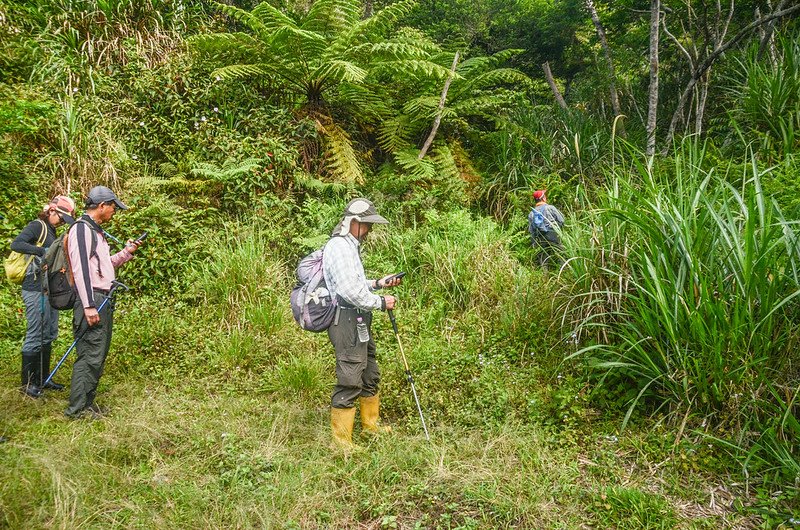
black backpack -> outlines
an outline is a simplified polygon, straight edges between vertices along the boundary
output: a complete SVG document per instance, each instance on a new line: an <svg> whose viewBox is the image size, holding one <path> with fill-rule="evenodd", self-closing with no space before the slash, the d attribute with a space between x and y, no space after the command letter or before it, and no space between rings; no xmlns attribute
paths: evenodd
<svg viewBox="0 0 800 530"><path fill-rule="evenodd" d="M86 221L79 219L72 224L49 248L42 262L42 271L44 275L45 290L48 295L50 306L55 309L72 309L76 300L77 294L74 285L74 280L68 254L68 233L78 223L83 223L87 225L91 233L91 248L89 257L96 255L97 241L97 236L94 229Z"/></svg>

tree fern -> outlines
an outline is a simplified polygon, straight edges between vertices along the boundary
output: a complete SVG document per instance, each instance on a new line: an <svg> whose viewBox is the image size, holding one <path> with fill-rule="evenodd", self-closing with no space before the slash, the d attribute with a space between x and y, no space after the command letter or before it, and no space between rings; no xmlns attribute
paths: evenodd
<svg viewBox="0 0 800 530"><path fill-rule="evenodd" d="M334 123L324 124L317 122L318 131L325 137L325 160L331 174L335 176L335 181L346 184L350 186L363 183L363 172L349 136L346 131Z"/></svg>

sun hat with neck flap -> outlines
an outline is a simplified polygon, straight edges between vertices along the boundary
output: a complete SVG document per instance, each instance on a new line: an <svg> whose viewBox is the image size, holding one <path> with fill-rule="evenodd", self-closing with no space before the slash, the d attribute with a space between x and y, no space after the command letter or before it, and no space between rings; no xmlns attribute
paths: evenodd
<svg viewBox="0 0 800 530"><path fill-rule="evenodd" d="M389 224L389 221L377 213L377 209L372 202L364 198L357 198L350 201L345 208L342 215L342 219L334 230L333 235L339 235L343 236L350 232L350 225L353 220L364 223L377 224Z"/></svg>

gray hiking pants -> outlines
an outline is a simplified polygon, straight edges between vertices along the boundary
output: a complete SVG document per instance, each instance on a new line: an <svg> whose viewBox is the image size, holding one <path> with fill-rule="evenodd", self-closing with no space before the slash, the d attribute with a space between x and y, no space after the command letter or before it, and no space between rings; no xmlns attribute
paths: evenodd
<svg viewBox="0 0 800 530"><path fill-rule="evenodd" d="M51 307L47 296L42 297L42 292L22 290L22 296L25 307L27 325L25 337L21 351L23 355L31 355L39 352L42 346L52 343L57 337L59 312Z"/></svg>
<svg viewBox="0 0 800 530"><path fill-rule="evenodd" d="M102 375L106 358L109 351L112 336L113 320L113 302L109 301L100 313L100 322L88 328L76 345L77 357L73 367L70 389L69 405L64 414L70 416L78 416L83 409L93 404L99 380ZM80 297L78 296L74 306L73 323L73 331L76 337L81 333L86 326L84 311ZM107 296L95 290L94 295L95 305L98 309Z"/></svg>
<svg viewBox="0 0 800 530"><path fill-rule="evenodd" d="M328 336L335 349L337 383L332 394L331 407L336 408L353 408L358 397L369 397L377 394L380 380L380 372L375 358L376 347L371 330L372 314L368 311L362 311L355 309L345 309L340 307L338 319L328 330ZM360 316L369 330L369 340L365 342L360 342L357 331L357 320Z"/></svg>

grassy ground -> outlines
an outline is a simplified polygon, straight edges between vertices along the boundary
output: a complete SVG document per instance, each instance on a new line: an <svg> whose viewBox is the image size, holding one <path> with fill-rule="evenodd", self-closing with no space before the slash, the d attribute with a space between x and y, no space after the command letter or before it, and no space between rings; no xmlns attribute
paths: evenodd
<svg viewBox="0 0 800 530"><path fill-rule="evenodd" d="M4 348L0 378L0 405L3 433L11 439L0 447L0 526L11 528L252 528L747 528L753 523L729 510L737 488L688 466L684 452L654 450L661 435L630 430L617 438L601 425L569 429L511 420L492 427L462 427L437 414L421 387L423 403L431 415L431 443L426 442L413 417L389 417L396 431L379 439L358 439L364 450L348 457L329 449L328 409L324 396L266 390L269 373L245 370L190 380L155 381L127 372L112 357L126 348L118 334L97 401L110 408L110 415L99 421L64 419L67 394L53 392L34 402L17 392L17 353ZM328 348L320 351L322 369L332 370ZM69 362L57 379L69 381ZM136 314L120 314L120 327ZM391 386L402 384L390 375Z"/></svg>

